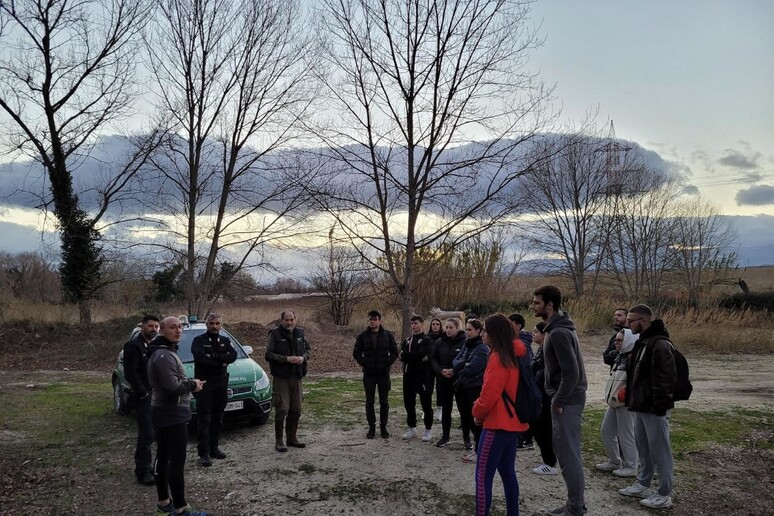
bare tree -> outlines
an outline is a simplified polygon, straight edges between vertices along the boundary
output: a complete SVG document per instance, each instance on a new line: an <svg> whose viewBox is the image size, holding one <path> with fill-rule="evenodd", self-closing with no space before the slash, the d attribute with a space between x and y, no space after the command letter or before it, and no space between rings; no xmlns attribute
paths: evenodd
<svg viewBox="0 0 774 516"><path fill-rule="evenodd" d="M292 183L301 179L300 174L287 173L289 165L278 151L298 136L297 126L315 98L310 70L312 46L304 29L304 16L297 1L275 0L245 0L229 2L218 0L163 0L147 46L161 109L168 128L174 134L165 153L154 160L163 177L162 195L156 207L167 215L165 232L173 237L164 245L184 265L185 291L189 312L201 316L226 284L218 279L218 263L226 261L234 278L243 268L263 263L259 254L265 243L289 237L296 231L289 215L300 206L300 198L293 194Z"/></svg>
<svg viewBox="0 0 774 516"><path fill-rule="evenodd" d="M336 121L315 130L327 145L316 179L308 184L309 201L332 216L355 248L361 249L363 258L387 275L400 300L404 335L409 334L409 320L414 304L415 255L423 249L440 245L453 246L499 223L509 213L503 198L508 186L533 165L525 162L523 150L545 122L544 102L549 94L526 67L529 51L540 43L528 23L529 2L504 0L465 2L446 0L420 0L412 3L395 0L323 0L318 32L331 38L323 43L326 75L323 79Z"/></svg>
<svg viewBox="0 0 774 516"><path fill-rule="evenodd" d="M0 2L0 108L10 120L6 125L5 142L11 150L29 155L41 163L48 176L50 192L44 207L51 205L61 233L61 282L67 298L79 304L81 322L87 324L91 322L90 301L99 287L102 256L98 223L129 177L133 176L147 155L144 149L137 154L137 159L124 166L124 174L115 182L104 187L101 203L94 215L85 209L73 185L73 172L89 153L92 143L108 124L126 113L133 94L135 36L143 27L149 13L149 3L141 0L85 0L74 2L63 0L20 0Z"/></svg>

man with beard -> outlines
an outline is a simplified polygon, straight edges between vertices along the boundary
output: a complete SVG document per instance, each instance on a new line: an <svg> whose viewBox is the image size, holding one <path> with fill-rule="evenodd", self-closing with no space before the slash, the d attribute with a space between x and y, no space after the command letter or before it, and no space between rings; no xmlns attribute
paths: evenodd
<svg viewBox="0 0 774 516"><path fill-rule="evenodd" d="M545 338L543 346L545 365L545 391L551 398L551 412L555 451L567 489L568 500L563 506L547 511L547 515L572 516L582 516L585 509L584 499L585 479L581 455L581 421L586 399L587 380L575 326L569 316L561 311L561 292L556 286L542 286L534 292L532 307L534 314L545 321Z"/></svg>
<svg viewBox="0 0 774 516"><path fill-rule="evenodd" d="M627 368L626 405L630 411L635 413L634 433L640 464L637 482L628 488L618 490L621 495L642 498L640 503L649 508L661 509L672 507L671 493L673 486L673 458L670 441L669 424L670 413L674 406L674 394L677 382L677 369L671 341L662 319L653 319L653 311L646 305L636 305L629 310L627 318L631 331L639 336L630 355L631 359ZM659 483L657 491L653 492L650 487L656 469L658 471Z"/></svg>
<svg viewBox="0 0 774 516"><path fill-rule="evenodd" d="M151 414L156 435L157 447L155 471L158 500L156 516L209 516L206 512L192 511L185 501L185 493L184 467L186 459L187 425L191 417L190 394L200 392L206 383L198 379L190 379L186 377L183 365L176 352L182 336L182 322L174 317L167 317L160 322L160 335L150 344L148 356L148 379L152 389Z"/></svg>
<svg viewBox="0 0 774 516"><path fill-rule="evenodd" d="M305 338L303 329L296 327L296 317L293 310L287 309L281 312L281 326L269 332L268 342L265 357L270 366L273 382L273 403L275 411L275 451L287 453L288 449L283 441L283 436L286 423L287 446L303 449L306 445L298 440L297 435L299 421L301 414L302 392L302 378L307 374L307 364L310 353L310 347Z"/></svg>
<svg viewBox="0 0 774 516"><path fill-rule="evenodd" d="M147 373L147 359L148 345L157 335L159 328L159 319L152 315L146 315L142 320L140 330L137 335L125 344L123 350L123 360L125 376L131 387L130 405L136 410L137 436L136 450L134 455L135 465L134 473L139 483L148 486L156 485L152 470L152 456L151 451L153 440L153 425L151 419L151 390Z"/></svg>
<svg viewBox="0 0 774 516"><path fill-rule="evenodd" d="M613 323L614 333L610 339L608 346L603 353L603 361L612 368L615 362L618 352L616 348L616 337L621 330L627 327L626 323L627 313L627 309L623 308L617 308L614 313L613 318Z"/></svg>
<svg viewBox="0 0 774 516"><path fill-rule="evenodd" d="M207 332L194 338L191 348L194 359L194 376L206 381L205 387L196 395L198 419L197 428L199 462L202 467L212 466L212 458L223 459L227 456L219 447L219 436L222 418L227 402L228 378L227 366L236 361L237 355L228 337L220 335L222 324L222 317L218 314L212 313L206 318Z"/></svg>

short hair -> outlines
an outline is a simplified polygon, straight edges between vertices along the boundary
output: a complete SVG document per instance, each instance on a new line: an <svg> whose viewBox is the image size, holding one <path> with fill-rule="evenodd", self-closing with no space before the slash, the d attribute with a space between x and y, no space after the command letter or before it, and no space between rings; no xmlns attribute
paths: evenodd
<svg viewBox="0 0 774 516"><path fill-rule="evenodd" d="M546 305L551 301L554 311L558 311L561 306L562 297L561 292L558 288L552 285L544 285L535 290L533 294L535 296L540 296Z"/></svg>
<svg viewBox="0 0 774 516"><path fill-rule="evenodd" d="M634 313L642 315L649 320L653 317L653 313L652 309L648 306L644 304L640 304L632 307L627 311L630 313Z"/></svg>
<svg viewBox="0 0 774 516"><path fill-rule="evenodd" d="M480 320L476 318L472 318L468 320L467 319L466 324L470 324L474 329L478 330L482 330L484 327L484 323Z"/></svg>
<svg viewBox="0 0 774 516"><path fill-rule="evenodd" d="M206 319L206 323L208 323L213 320L216 319L223 319L221 315L213 312L213 313L208 314L207 318Z"/></svg>
<svg viewBox="0 0 774 516"><path fill-rule="evenodd" d="M285 319L286 312L289 312L293 314L294 318L295 318L296 315L294 311L292 310L283 310L280 315L280 319L283 320Z"/></svg>
<svg viewBox="0 0 774 516"><path fill-rule="evenodd" d="M376 318L381 319L382 317L382 313L381 315L380 311L374 309L374 310L369 311L367 315L370 318Z"/></svg>
<svg viewBox="0 0 774 516"><path fill-rule="evenodd" d="M627 313L629 310L627 308L623 307L619 307L615 309L614 312L615 313L619 311L624 311L622 312Z"/></svg>
<svg viewBox="0 0 774 516"><path fill-rule="evenodd" d="M446 324L447 323L451 322L455 327L459 329L461 327L461 323L462 324L460 319L456 317L451 317L446 320Z"/></svg>
<svg viewBox="0 0 774 516"><path fill-rule="evenodd" d="M160 323L160 321L158 317L154 315L145 315L142 320L142 324L144 324L150 321L154 321L158 323Z"/></svg>
<svg viewBox="0 0 774 516"><path fill-rule="evenodd" d="M424 322L424 318L420 315L415 315L410 318L410 320L411 322L416 321L418 321L422 323Z"/></svg>
<svg viewBox="0 0 774 516"><path fill-rule="evenodd" d="M542 321L538 323L537 323L535 327L535 328L540 334L545 333L546 323Z"/></svg>
<svg viewBox="0 0 774 516"><path fill-rule="evenodd" d="M516 313L512 314L508 317L512 322L513 322L519 325L523 329L526 325L526 321L524 317L520 314Z"/></svg>

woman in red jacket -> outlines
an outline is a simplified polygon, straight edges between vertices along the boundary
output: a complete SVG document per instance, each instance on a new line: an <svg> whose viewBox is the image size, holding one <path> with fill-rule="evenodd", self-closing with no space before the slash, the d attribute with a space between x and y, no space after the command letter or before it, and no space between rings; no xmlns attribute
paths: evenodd
<svg viewBox="0 0 774 516"><path fill-rule="evenodd" d="M491 350L484 376L484 381L480 396L473 406L473 415L477 424L484 425L480 439L475 476L476 484L476 516L488 515L492 497L492 483L495 471L499 472L503 482L506 501L507 516L519 516L519 488L515 468L516 449L519 433L528 429L528 424L519 421L516 415L509 417L501 396L504 389L515 401L519 377L518 356L527 355L526 347L518 338L513 325L504 314L495 314L485 320L482 338Z"/></svg>

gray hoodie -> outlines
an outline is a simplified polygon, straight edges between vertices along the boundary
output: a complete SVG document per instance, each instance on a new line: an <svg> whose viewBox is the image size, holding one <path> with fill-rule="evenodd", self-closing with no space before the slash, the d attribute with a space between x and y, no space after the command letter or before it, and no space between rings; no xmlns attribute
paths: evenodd
<svg viewBox="0 0 774 516"><path fill-rule="evenodd" d="M547 323L545 330L546 335L543 347L545 360L545 389L548 395L553 398L552 405L558 407L569 405L585 404L587 386L587 382L583 360L575 327L569 316L562 312L557 312Z"/></svg>

